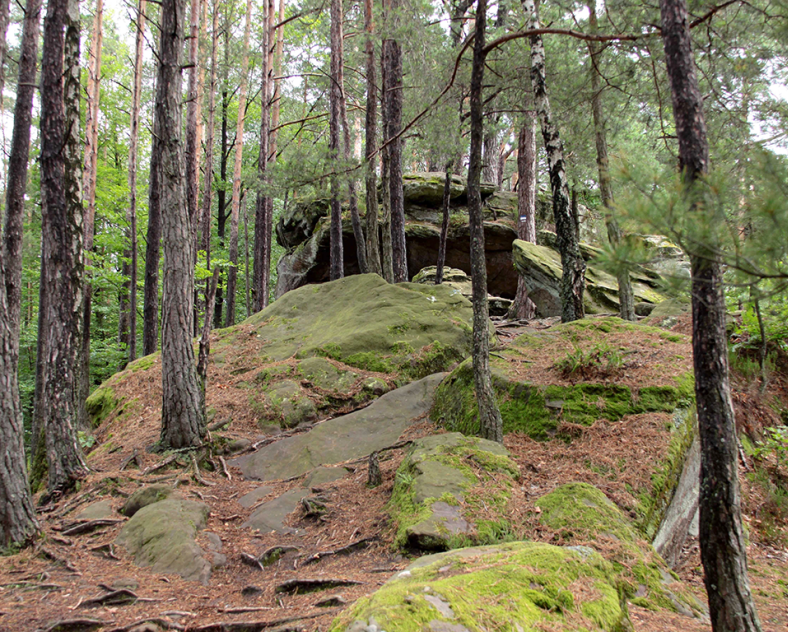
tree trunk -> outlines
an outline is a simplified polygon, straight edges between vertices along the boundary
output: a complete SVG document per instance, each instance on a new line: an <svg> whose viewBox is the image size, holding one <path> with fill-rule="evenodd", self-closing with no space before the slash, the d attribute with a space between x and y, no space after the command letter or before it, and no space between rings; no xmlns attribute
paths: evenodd
<svg viewBox="0 0 788 632"><path fill-rule="evenodd" d="M357 260L362 274L369 272L366 254L366 245L359 215L356 188L355 173L351 172L348 176L348 193L350 217L356 245ZM344 83L344 56L342 47L340 47L339 81L340 93L339 105L341 122L343 131L344 151L344 161L349 166L353 160L352 149L351 133L348 121ZM340 24L340 46L343 42L341 23Z"/></svg>
<svg viewBox="0 0 788 632"><path fill-rule="evenodd" d="M381 240L383 278L389 283L394 283L393 256L393 251L391 229L391 199L389 194L390 186L390 148L385 142L389 137L389 121L386 113L388 88L390 80L389 74L383 53L385 48L381 55L381 71L382 95L381 99L382 121L382 136L384 143L381 153L381 191L383 211L382 215Z"/></svg>
<svg viewBox="0 0 788 632"><path fill-rule="evenodd" d="M484 231L480 189L482 165L483 125L482 94L485 57L484 49L485 39L487 0L477 0L476 25L470 91L470 157L468 179L468 202L473 313L473 362L474 380L479 413L480 433L482 437L499 443L503 441L502 418L496 402L492 384L489 362L489 314Z"/></svg>
<svg viewBox="0 0 788 632"><path fill-rule="evenodd" d="M93 246L98 149L98 115L99 111L101 58L103 37L103 0L97 0L92 27L92 37L88 57L87 102L85 132L85 165L83 182L84 216L83 225L85 266L89 266ZM89 394L90 388L89 374L92 303L92 284L88 273L84 281L81 344L78 356L77 379L77 399L84 401ZM89 422L82 406L78 428L87 428Z"/></svg>
<svg viewBox="0 0 788 632"><path fill-rule="evenodd" d="M437 259L435 283L437 285L442 284L446 253L449 223L450 217L450 209L452 169L452 163L451 161L446 164L445 171L445 178L442 203L442 221L439 242L438 258Z"/></svg>
<svg viewBox="0 0 788 632"><path fill-rule="evenodd" d="M389 37L383 43L384 86L385 84L383 112L385 134L385 140L388 145L389 196L390 200L392 259L394 282L403 282L408 280L402 173L402 142L399 137L402 127L402 58L400 46L396 40ZM388 30L393 31L397 21L396 14L399 8L399 0L388 0L387 13Z"/></svg>
<svg viewBox="0 0 788 632"><path fill-rule="evenodd" d="M746 548L741 519L741 504L737 462L737 439L728 375L728 353L725 324L726 314L721 265L716 244L710 242L691 255L693 332L693 359L695 375L695 389L701 451L699 538L713 632L755 632L761 629L750 590L747 572ZM684 0L660 0L662 32L679 146L680 167L690 196L697 179L707 173L709 161L703 102L698 86L691 46L687 5ZM694 212L704 212L703 206L694 206Z"/></svg>
<svg viewBox="0 0 788 632"><path fill-rule="evenodd" d="M33 96L34 92L41 2L37 0L28 0L25 11L19 66L18 82L7 184L4 241L0 256L0 444L4 445L5 457L0 463L0 549L23 545L31 539L38 529L27 476L23 438L24 431L18 384L18 368L21 301L22 241L24 198L27 180Z"/></svg>
<svg viewBox="0 0 788 632"><path fill-rule="evenodd" d="M365 157L366 161L365 180L366 202L366 252L369 271L383 276L380 255L376 166L377 158L377 88L374 45L373 40L374 29L373 16L373 0L365 0L364 8L366 40L365 42L367 91L365 129Z"/></svg>
<svg viewBox="0 0 788 632"><path fill-rule="evenodd" d="M148 355L155 352L158 348L159 311L158 306L159 267L161 248L160 165L161 157L160 132L154 117L149 175L148 224L147 228L144 289L143 326L143 354Z"/></svg>
<svg viewBox="0 0 788 632"><path fill-rule="evenodd" d="M129 164L128 182L129 186L129 206L127 216L130 272L129 277L129 317L128 360L133 361L136 357L137 305L137 250L137 162L139 127L139 112L141 103L145 15L147 0L139 0L137 16L137 30L135 38L135 56L130 129Z"/></svg>
<svg viewBox="0 0 788 632"><path fill-rule="evenodd" d="M218 13L217 0L213 1L212 12L211 59L208 118L206 134L205 167L203 199L200 217L200 249L205 252L206 266L210 270L211 262L210 240L213 175L213 157L215 126L215 98L217 70L216 56L218 37ZM211 283L207 278L205 292L207 306L207 297L211 290ZM211 318L212 314L206 308L205 319Z"/></svg>
<svg viewBox="0 0 788 632"><path fill-rule="evenodd" d="M184 159L181 138L182 85L181 66L181 51L183 47L183 22L186 0L163 0L160 15L161 31L155 116L160 136L161 165L160 174L162 218L162 235L164 246L164 270L162 312L162 383L163 389L161 447L174 449L200 446L205 432L205 419L197 377L192 339L193 326L194 246L192 224L185 198Z"/></svg>
<svg viewBox="0 0 788 632"><path fill-rule="evenodd" d="M525 119L518 137L518 155L517 159L518 169L518 238L531 243L536 243L536 226L535 222L536 208L536 145L535 122L533 111L529 109L531 105L531 99L526 99ZM536 311L534 303L529 299L527 287L522 275L518 275L518 284L515 298L508 314L508 318L515 319L531 319L535 317Z"/></svg>
<svg viewBox="0 0 788 632"><path fill-rule="evenodd" d="M235 324L235 300L237 277L238 251L238 237L241 197L244 125L247 95L249 56L249 43L251 24L252 0L247 0L241 63L241 80L239 88L239 96L235 146L235 154L233 178L231 208L229 258L230 264L227 275L227 301L225 327L229 327Z"/></svg>
<svg viewBox="0 0 788 632"><path fill-rule="evenodd" d="M82 251L82 216L77 209L81 206L80 181L72 170L81 168L82 161L74 141L79 141L78 129L66 129L67 122L74 126L73 99L79 99L78 64L75 76L72 66L78 62L79 29L73 25L79 18L77 3L66 0L49 0L44 29L41 81L41 183L43 208L42 219L42 291L49 298L45 301L46 317L45 344L44 425L48 470L48 498L70 491L88 472L77 439L75 426L77 419L75 400L76 363L82 302L81 287L83 270ZM75 193L80 205L74 205Z"/></svg>
<svg viewBox="0 0 788 632"><path fill-rule="evenodd" d="M277 152L278 129L280 120L281 98L281 82L284 36L284 26L280 26L276 31L276 40L273 67L273 97L271 105L271 116L270 149L269 154L275 161ZM284 0L279 0L278 11L278 19L280 23L284 21L285 11L285 7Z"/></svg>
<svg viewBox="0 0 788 632"><path fill-rule="evenodd" d="M561 256L563 271L560 292L562 307L562 323L584 318L583 296L585 281L584 277L586 265L580 250L571 211L565 167L564 152L558 129L553 120L547 91L544 46L540 34L530 37L531 47L531 78L533 86L535 106L541 125L543 137L548 158L557 246ZM523 0L523 7L528 18L527 25L528 30L538 28L539 22L534 0Z"/></svg>
<svg viewBox="0 0 788 632"><path fill-rule="evenodd" d="M253 283L252 291L254 308L255 312L261 311L267 304L267 299L269 290L266 269L270 267L270 252L268 232L268 225L272 223L269 201L265 190L258 189L255 208L255 223L253 257ZM267 179L267 172L269 132L268 71L268 56L265 52L268 47L268 30L263 28L263 40L261 47L264 52L262 57L261 114L260 144L258 158L258 186L265 186ZM266 14L268 5L266 1L264 5Z"/></svg>
<svg viewBox="0 0 788 632"><path fill-rule="evenodd" d="M603 119L601 74L599 64L602 50L596 42L588 42L588 47L591 64L590 72L591 76L592 108L599 179L599 185L605 216L605 222L610 243L615 248L621 243L621 230L613 215L612 206L613 199L612 184L609 169L605 123ZM634 296L628 270L623 266L617 274L620 308L620 317L625 320L636 321L634 306ZM589 24L592 34L597 31L596 5L595 0L591 0L588 4L589 12Z"/></svg>
<svg viewBox="0 0 788 632"><path fill-rule="evenodd" d="M330 163L334 172L330 179L331 196L330 203L330 280L336 280L344 277L343 257L342 224L339 179L335 172L339 153L341 84L342 16L341 0L331 0L330 9L331 22L330 31L330 43L331 47L330 64L330 80L329 103L330 116L329 123L329 140L328 147Z"/></svg>

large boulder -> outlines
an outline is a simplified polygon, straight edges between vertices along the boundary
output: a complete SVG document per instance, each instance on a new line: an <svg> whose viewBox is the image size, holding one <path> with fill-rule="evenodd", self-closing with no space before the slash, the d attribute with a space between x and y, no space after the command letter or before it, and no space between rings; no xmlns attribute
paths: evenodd
<svg viewBox="0 0 788 632"><path fill-rule="evenodd" d="M126 523L117 538L117 543L123 545L133 557L137 566L150 567L155 572L165 574L177 574L185 579L207 583L211 573L211 564L204 558L202 550L195 540L196 533L205 527L210 512L207 505L193 501L177 499L167 499L143 507Z"/></svg>
<svg viewBox="0 0 788 632"><path fill-rule="evenodd" d="M443 550L474 544L490 544L508 536L511 532L507 511L511 489L519 475L519 468L509 457L509 453L501 444L476 437L467 437L459 433L447 433L424 438L416 441L397 472L389 510L397 526L397 544L404 549ZM478 514L483 506L486 510L484 517Z"/></svg>
<svg viewBox="0 0 788 632"><path fill-rule="evenodd" d="M516 239L513 243L513 255L514 267L523 278L528 289L529 298L535 303L538 317L560 316L561 312L560 287L563 272L560 253L552 248ZM584 296L585 311L589 314L619 312L618 285L616 278L592 264L588 264L586 272L586 290ZM659 284L657 275L635 272L630 274L636 303L658 304L668 298L658 291ZM587 249L586 255L594 253L592 249Z"/></svg>
<svg viewBox="0 0 788 632"><path fill-rule="evenodd" d="M327 281L329 277L329 224L326 201L321 199L311 203L294 205L279 221L276 229L278 242L289 251L279 260L276 295L280 296L302 285ZM408 266L411 278L420 270L436 263L442 216L441 208L445 174L441 172L405 174L403 178ZM497 191L493 185L482 183L482 188L486 257L488 276L488 290L495 296L513 298L517 285L517 275L511 264L511 244L517 236L517 197L515 193ZM470 273L470 250L466 179L453 175L451 187L451 216L447 244L446 265ZM345 275L351 275L359 273L354 235L347 213L343 212L343 242ZM537 206L537 222L539 227L549 226L552 219L548 196L540 195Z"/></svg>

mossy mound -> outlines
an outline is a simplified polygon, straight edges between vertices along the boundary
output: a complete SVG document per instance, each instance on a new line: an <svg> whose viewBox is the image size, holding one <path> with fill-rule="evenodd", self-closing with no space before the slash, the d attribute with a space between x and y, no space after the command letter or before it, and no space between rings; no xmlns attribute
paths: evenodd
<svg viewBox="0 0 788 632"><path fill-rule="evenodd" d="M92 427L94 428L100 425L108 415L112 413L117 407L120 401L117 397L113 388L106 384L104 384L98 388L86 399L85 404L86 411Z"/></svg>
<svg viewBox="0 0 788 632"><path fill-rule="evenodd" d="M361 599L337 618L330 629L334 632L358 632L375 629L390 632L419 632L433 630L480 632L484 630L534 630L555 629L575 631L598 629L613 632L630 629L626 607L619 589L619 578L614 568L597 553L533 542L520 542L451 551L423 557L371 595Z"/></svg>
<svg viewBox="0 0 788 632"><path fill-rule="evenodd" d="M445 550L475 544L492 544L511 536L507 509L512 485L519 477L519 468L509 457L508 451L500 444L476 437L467 437L459 433L448 433L424 438L416 441L397 472L389 508L390 513L397 526L396 544L406 550Z"/></svg>
<svg viewBox="0 0 788 632"><path fill-rule="evenodd" d="M598 419L617 421L627 415L648 412L672 412L679 408L692 406L693 383L685 350L679 347L687 342L685 337L611 317L581 320L533 333L523 334L504 349L490 356L493 382L502 416L505 433L517 431L541 440L555 436L561 421L589 425ZM472 363L469 359L458 366L439 387L431 417L447 429L471 435L478 433L478 411L474 387ZM616 371L625 371L628 363L639 362L637 386L615 380ZM583 375L565 375L563 359L572 360ZM542 367L532 368L537 356L543 364L545 356L555 360L546 370ZM640 357L648 358L660 355L652 367L640 361ZM674 378L664 377L665 369L678 376ZM603 364L617 364L613 369Z"/></svg>
<svg viewBox="0 0 788 632"><path fill-rule="evenodd" d="M690 614L702 612L702 607L692 595L678 581L665 562L641 536L632 523L602 491L586 483L572 482L561 486L536 501L535 506L540 510L539 522L547 528L555 532L555 539L565 545L589 545L604 553L605 558L612 564L617 573L619 590L631 602L646 608L664 608Z"/></svg>
<svg viewBox="0 0 788 632"><path fill-rule="evenodd" d="M515 239L513 243L513 259L516 270L524 278L529 294L536 306L538 316L544 317L561 315L560 285L563 272L560 254L552 248ZM589 264L586 273L586 291L584 295L585 312L592 314L619 311L618 290L617 279L596 266ZM658 282L650 275L631 272L632 287L636 302L658 304L667 298L658 289Z"/></svg>

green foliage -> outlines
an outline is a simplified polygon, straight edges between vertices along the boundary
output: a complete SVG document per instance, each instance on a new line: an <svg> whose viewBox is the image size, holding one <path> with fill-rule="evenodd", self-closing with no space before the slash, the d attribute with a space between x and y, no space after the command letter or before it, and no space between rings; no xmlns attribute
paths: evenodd
<svg viewBox="0 0 788 632"><path fill-rule="evenodd" d="M766 438L758 443L754 451L754 456L758 458L762 458L767 455L774 453L778 466L783 466L788 468L788 427L784 426L779 427L769 427L765 429Z"/></svg>
<svg viewBox="0 0 788 632"><path fill-rule="evenodd" d="M612 374L621 369L624 363L622 354L605 342L601 342L586 350L573 343L573 351L569 352L565 357L558 360L553 366L566 377L575 376L586 378L594 376L600 377Z"/></svg>

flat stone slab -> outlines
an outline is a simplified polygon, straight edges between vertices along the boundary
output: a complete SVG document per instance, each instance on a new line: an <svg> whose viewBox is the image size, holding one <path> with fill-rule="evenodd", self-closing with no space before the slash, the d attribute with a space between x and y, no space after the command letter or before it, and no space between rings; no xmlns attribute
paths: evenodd
<svg viewBox="0 0 788 632"><path fill-rule="evenodd" d="M295 488L283 494L277 498L262 505L256 509L242 526L265 533L273 531L279 534L297 534L298 530L284 526L284 520L297 506L301 499L309 495L309 490L301 488Z"/></svg>
<svg viewBox="0 0 788 632"><path fill-rule="evenodd" d="M89 505L74 517L76 520L81 521L102 520L116 517L110 500L102 500Z"/></svg>
<svg viewBox="0 0 788 632"><path fill-rule="evenodd" d="M320 423L307 433L284 438L260 449L255 453L237 458L233 462L247 479L263 481L285 479L304 474L321 465L329 465L364 456L394 444L406 428L418 418L429 412L433 402L435 390L446 373L437 373L385 394L364 409Z"/></svg>
<svg viewBox="0 0 788 632"><path fill-rule="evenodd" d="M261 486L237 499L240 505L245 508L249 508L253 506L272 491L273 488L269 486Z"/></svg>
<svg viewBox="0 0 788 632"><path fill-rule="evenodd" d="M177 574L185 579L207 583L211 573L211 565L203 556L203 552L195 540L196 533L205 527L210 510L204 503L179 499L166 499L149 505L136 512L123 528L115 541L127 549L138 566L151 567L154 572L165 574Z"/></svg>

